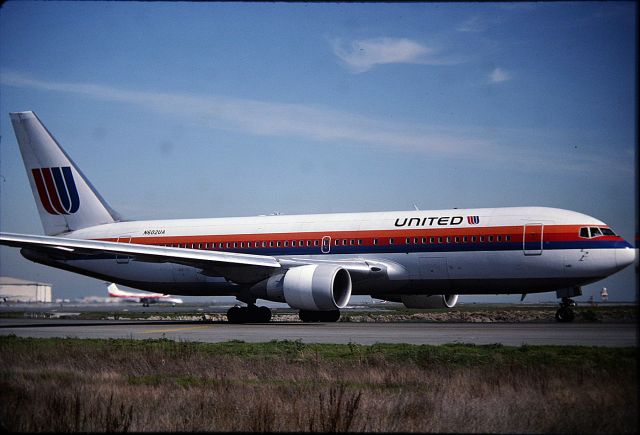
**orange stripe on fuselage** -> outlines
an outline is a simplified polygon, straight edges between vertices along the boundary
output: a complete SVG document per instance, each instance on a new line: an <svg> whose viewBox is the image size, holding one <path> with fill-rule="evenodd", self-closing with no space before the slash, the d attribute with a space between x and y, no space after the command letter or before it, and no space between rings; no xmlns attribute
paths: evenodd
<svg viewBox="0 0 640 435"><path fill-rule="evenodd" d="M130 243L155 245L205 243L249 242L306 241L320 241L323 237L330 236L334 246L334 239L346 240L349 245L351 240L361 240L361 246L373 246L373 239L378 239L378 246L390 245L389 239L394 238L394 245L404 244L406 238L455 237L510 236L510 242L521 242L523 238L524 226L495 226L491 227L424 228L389 230L333 231L282 233L244 234L169 236L132 237ZM578 237L580 228L586 226L595 226L591 224L582 225L544 225L544 241L565 241L586 240ZM616 236L599 236L597 240L621 240ZM527 234L526 241L539 241L538 235ZM100 239L115 242L117 237Z"/></svg>

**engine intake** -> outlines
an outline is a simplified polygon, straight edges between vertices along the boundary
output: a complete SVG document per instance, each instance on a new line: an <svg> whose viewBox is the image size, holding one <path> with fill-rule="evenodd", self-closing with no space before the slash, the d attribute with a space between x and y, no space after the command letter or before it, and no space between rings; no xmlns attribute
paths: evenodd
<svg viewBox="0 0 640 435"><path fill-rule="evenodd" d="M258 284L251 289L252 294L257 297L280 302L285 302L293 308L302 310L315 311L331 311L343 308L347 305L351 297L352 285L351 277L348 271L340 266L327 264L315 264L295 267L288 270L283 274L274 275Z"/></svg>
<svg viewBox="0 0 640 435"><path fill-rule="evenodd" d="M290 269L284 276L283 291L285 301L293 308L316 311L333 310L346 307L350 299L352 287L351 278L348 271L339 266L331 265L306 265Z"/></svg>

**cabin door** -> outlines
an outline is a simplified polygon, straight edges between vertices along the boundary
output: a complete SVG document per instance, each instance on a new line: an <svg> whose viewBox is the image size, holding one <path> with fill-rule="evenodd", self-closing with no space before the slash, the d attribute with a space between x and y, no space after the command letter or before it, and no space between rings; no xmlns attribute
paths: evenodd
<svg viewBox="0 0 640 435"><path fill-rule="evenodd" d="M541 255L543 250L543 241L544 225L537 223L529 223L524 226L523 237L523 249L524 255Z"/></svg>

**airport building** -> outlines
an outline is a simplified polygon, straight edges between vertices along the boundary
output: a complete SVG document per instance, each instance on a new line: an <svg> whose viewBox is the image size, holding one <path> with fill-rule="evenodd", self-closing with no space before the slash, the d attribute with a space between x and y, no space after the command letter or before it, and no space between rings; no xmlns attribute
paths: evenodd
<svg viewBox="0 0 640 435"><path fill-rule="evenodd" d="M0 277L0 302L52 302L52 285L47 283L42 283L27 281L21 279L9 277Z"/></svg>

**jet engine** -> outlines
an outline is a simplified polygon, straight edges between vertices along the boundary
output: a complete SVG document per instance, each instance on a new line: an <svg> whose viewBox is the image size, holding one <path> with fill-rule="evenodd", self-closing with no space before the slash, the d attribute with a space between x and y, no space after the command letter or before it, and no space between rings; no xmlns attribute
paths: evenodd
<svg viewBox="0 0 640 435"><path fill-rule="evenodd" d="M452 308L456 305L458 298L458 294L453 294L451 295L402 295L400 299L403 304L408 308L428 309L429 308Z"/></svg>
<svg viewBox="0 0 640 435"><path fill-rule="evenodd" d="M310 311L331 311L343 308L347 305L350 299L352 287L351 277L348 271L340 266L327 264L313 264L291 268L283 274L274 275L251 288L251 292L254 296L272 301L285 302L293 308Z"/></svg>

